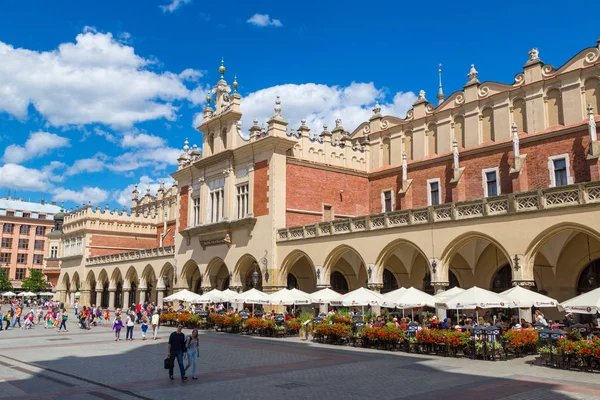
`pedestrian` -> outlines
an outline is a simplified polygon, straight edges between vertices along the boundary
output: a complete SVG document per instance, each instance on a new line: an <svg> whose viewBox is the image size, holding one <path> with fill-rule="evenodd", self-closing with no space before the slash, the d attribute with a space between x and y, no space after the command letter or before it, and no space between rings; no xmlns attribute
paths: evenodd
<svg viewBox="0 0 600 400"><path fill-rule="evenodd" d="M115 337L116 337L115 341L120 341L120 332L123 327L123 323L121 319L121 316L117 316L113 324L113 329L115 332Z"/></svg>
<svg viewBox="0 0 600 400"><path fill-rule="evenodd" d="M196 376L197 360L199 357L199 342L198 329L194 328L190 336L187 337L186 343L188 363L185 369L187 370L191 364L192 368L192 379L195 380L198 378Z"/></svg>
<svg viewBox="0 0 600 400"><path fill-rule="evenodd" d="M126 339L129 340L133 341L133 332L135 323L135 319L134 314L130 312L127 317L126 324L126 330L127 328L126 335Z"/></svg>
<svg viewBox="0 0 600 400"><path fill-rule="evenodd" d="M4 322L4 318L2 312L0 312L0 331L4 330L3 329L3 325L2 322ZM0 305L0 309L1 311L1 307Z"/></svg>
<svg viewBox="0 0 600 400"><path fill-rule="evenodd" d="M183 326L182 324L178 324L176 331L171 333L168 343L168 356L171 360L169 371L169 377L172 381L174 379L173 375L174 361L176 358L178 363L182 381L186 381L187 377L185 374L185 369L183 363L183 355L186 350L185 336L182 332Z"/></svg>
<svg viewBox="0 0 600 400"><path fill-rule="evenodd" d="M21 327L21 323L20 319L22 311L22 309L20 305L17 305L14 315L14 320L12 324L12 326L14 329L17 323L18 323L20 329Z"/></svg>
<svg viewBox="0 0 600 400"><path fill-rule="evenodd" d="M60 325L58 329L58 332L61 332L61 329L64 328L64 332L68 332L66 325L66 321L68 320L68 313L66 308L62 310L61 321Z"/></svg>
<svg viewBox="0 0 600 400"><path fill-rule="evenodd" d="M6 322L5 330L8 331L11 321L11 314L12 316L10 309L5 316L4 319Z"/></svg>
<svg viewBox="0 0 600 400"><path fill-rule="evenodd" d="M146 340L146 333L148 329L148 320L147 316L144 315L142 318L141 330L142 332L142 340Z"/></svg>
<svg viewBox="0 0 600 400"><path fill-rule="evenodd" d="M154 311L153 315L152 316L151 321L153 336L153 340L156 340L159 326L159 321L160 317L158 311Z"/></svg>

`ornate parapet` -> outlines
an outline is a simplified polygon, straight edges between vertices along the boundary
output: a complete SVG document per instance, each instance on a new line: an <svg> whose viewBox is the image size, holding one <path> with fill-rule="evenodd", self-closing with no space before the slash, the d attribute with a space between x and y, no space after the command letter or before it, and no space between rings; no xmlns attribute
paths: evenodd
<svg viewBox="0 0 600 400"><path fill-rule="evenodd" d="M329 236L347 234L359 231L371 231L424 224L518 214L529 212L540 212L546 209L577 207L584 205L600 203L600 180L588 183L564 186L470 201L448 203L430 207L405 210L399 210L385 213L362 216L301 226L294 226L277 230L277 242L307 239L323 236Z"/></svg>
<svg viewBox="0 0 600 400"><path fill-rule="evenodd" d="M86 258L86 265L89 266L113 263L117 263L125 261L133 261L143 259L157 258L158 257L174 256L175 252L175 246L168 246L166 247L160 247L140 250L104 256L90 257Z"/></svg>
<svg viewBox="0 0 600 400"><path fill-rule="evenodd" d="M251 231L256 223L256 218L249 217L244 219L229 221L222 221L214 223L190 227L180 232L180 234L186 238L188 246L193 237L198 237L199 242L203 249L209 246L224 244L231 245L231 235L232 231L240 229L247 229Z"/></svg>

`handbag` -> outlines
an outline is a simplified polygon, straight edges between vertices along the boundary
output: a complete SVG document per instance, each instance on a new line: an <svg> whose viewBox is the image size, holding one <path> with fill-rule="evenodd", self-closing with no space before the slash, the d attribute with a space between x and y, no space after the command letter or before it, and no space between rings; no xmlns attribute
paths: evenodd
<svg viewBox="0 0 600 400"><path fill-rule="evenodd" d="M170 356L164 359L164 369L169 369L173 368L174 364L173 360Z"/></svg>

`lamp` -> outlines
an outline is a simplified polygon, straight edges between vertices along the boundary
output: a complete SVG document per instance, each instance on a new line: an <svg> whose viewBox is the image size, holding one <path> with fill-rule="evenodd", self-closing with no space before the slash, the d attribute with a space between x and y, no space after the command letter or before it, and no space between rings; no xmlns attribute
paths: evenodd
<svg viewBox="0 0 600 400"><path fill-rule="evenodd" d="M252 274L252 282L253 288L257 288L256 287L258 284L259 275L258 270L258 264L255 262L253 262L254 268L254 270Z"/></svg>
<svg viewBox="0 0 600 400"><path fill-rule="evenodd" d="M368 267L367 273L368 271L368 275L370 281L371 280L372 274L372 269L370 264Z"/></svg>
<svg viewBox="0 0 600 400"><path fill-rule="evenodd" d="M437 263L435 259L431 262L431 265L433 274L436 274Z"/></svg>

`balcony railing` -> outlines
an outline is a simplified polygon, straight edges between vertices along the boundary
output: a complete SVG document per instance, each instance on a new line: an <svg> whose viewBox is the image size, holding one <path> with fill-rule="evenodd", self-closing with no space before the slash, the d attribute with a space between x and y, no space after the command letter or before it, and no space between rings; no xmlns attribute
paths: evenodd
<svg viewBox="0 0 600 400"><path fill-rule="evenodd" d="M364 231L369 231L406 226L481 218L485 217L533 212L549 209L570 207L596 203L600 203L600 180L583 184L571 185L480 199L471 201L448 203L429 207L394 211L385 213L361 216L281 229L277 230L277 238L278 242L297 240L325 236L332 236Z"/></svg>
<svg viewBox="0 0 600 400"><path fill-rule="evenodd" d="M166 247L161 247L146 249L103 256L90 257L86 259L86 265L95 265L120 262L125 261L136 260L168 256L175 255L175 246L168 246Z"/></svg>

